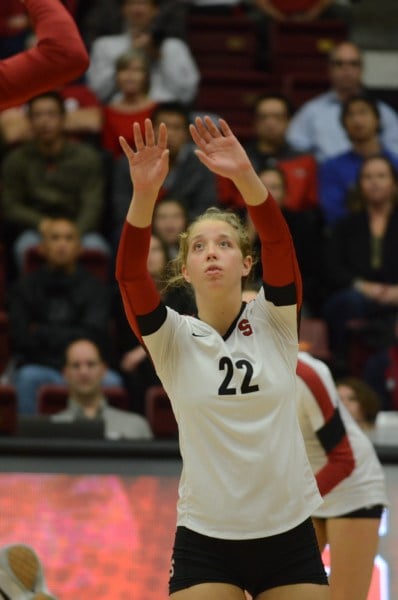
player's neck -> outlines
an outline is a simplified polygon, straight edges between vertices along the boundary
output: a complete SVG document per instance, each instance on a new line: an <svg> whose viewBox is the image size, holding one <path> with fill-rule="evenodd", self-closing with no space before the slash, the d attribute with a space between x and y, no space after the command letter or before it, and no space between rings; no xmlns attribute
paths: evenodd
<svg viewBox="0 0 398 600"><path fill-rule="evenodd" d="M241 309L242 303L240 296L232 300L228 300L223 297L222 300L211 302L202 302L197 297L198 315L200 319L208 324L216 330L221 335L225 335L231 325L238 315Z"/></svg>

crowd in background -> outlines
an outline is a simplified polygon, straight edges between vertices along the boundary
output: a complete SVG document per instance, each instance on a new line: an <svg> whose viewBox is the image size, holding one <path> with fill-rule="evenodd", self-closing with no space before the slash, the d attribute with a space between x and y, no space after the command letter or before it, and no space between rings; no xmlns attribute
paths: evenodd
<svg viewBox="0 0 398 600"><path fill-rule="evenodd" d="M132 141L132 123L151 118L156 128L163 121L169 130L170 169L157 203L148 267L167 302L182 313L196 313L189 290L163 290L167 263L177 255L178 237L190 220L210 206L219 205L234 211L251 226L238 192L203 166L196 157L188 128L197 111L196 100L201 84L200 67L190 47L187 20L191 14L239 15L256 20L260 47L267 48L267 22L304 22L327 18L342 18L349 28L351 20L350 2L297 1L285 14L277 0L234 1L122 0L113 3L106 0L65 0L79 27L90 54L90 67L81 79L32 99L28 104L0 112L1 174L1 226L6 284L2 307L9 316L11 359L1 377L16 386L21 414L35 414L38 389L44 384L64 382L65 351L72 341L85 338L96 343L108 365L103 374L103 384L126 386L132 412L145 414L145 393L149 386L160 384L149 358L129 329L114 278L115 253L132 192L128 164L118 142L121 135ZM352 42L348 39L331 49L328 68L331 89L298 107L278 89L259 95L253 105L252 134L242 141L254 166L281 207L295 243L304 285L303 318L323 319L328 329L332 372L336 378L359 376L377 393L382 410L398 410L398 174L398 115L395 109L368 92L362 81L363 58L361 50ZM22 3L10 0L0 7L0 58L5 58L35 42ZM256 264L254 287L261 281L261 263ZM266 68L265 52L259 56L259 69ZM355 352L360 354L360 366L352 361ZM213 117L224 116L217 109Z"/></svg>

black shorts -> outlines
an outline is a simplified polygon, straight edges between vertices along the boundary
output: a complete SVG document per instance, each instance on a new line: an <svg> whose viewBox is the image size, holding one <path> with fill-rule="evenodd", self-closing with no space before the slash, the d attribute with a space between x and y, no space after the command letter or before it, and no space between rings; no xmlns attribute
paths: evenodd
<svg viewBox="0 0 398 600"><path fill-rule="evenodd" d="M231 584L246 590L254 597L265 590L290 584L309 583L324 585L328 584L311 519L307 519L305 522L289 531L269 537L246 540L226 540L209 537L182 527L177 528L170 572L169 589L170 594L197 584L212 582Z"/></svg>

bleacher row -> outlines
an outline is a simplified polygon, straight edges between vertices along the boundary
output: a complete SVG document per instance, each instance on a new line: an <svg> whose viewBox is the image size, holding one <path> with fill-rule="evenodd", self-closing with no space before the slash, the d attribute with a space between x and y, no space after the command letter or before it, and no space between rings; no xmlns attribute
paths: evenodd
<svg viewBox="0 0 398 600"><path fill-rule="evenodd" d="M260 42L255 22L244 16L215 16L191 15L188 19L188 38L190 46L201 72L201 84L194 108L204 112L208 111L218 114L230 122L239 138L244 141L251 135L254 103L261 94L278 91L287 95L296 109L309 99L326 90L329 84L327 69L329 52L335 44L348 38L346 26L342 21L329 20L306 23L298 25L294 23L270 24L268 41L270 58L267 72L258 67L259 46Z"/></svg>

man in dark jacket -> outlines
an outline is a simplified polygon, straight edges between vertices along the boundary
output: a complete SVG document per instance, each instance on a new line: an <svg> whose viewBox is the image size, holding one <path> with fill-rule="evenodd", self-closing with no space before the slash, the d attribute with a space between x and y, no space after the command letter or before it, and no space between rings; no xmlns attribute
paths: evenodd
<svg viewBox="0 0 398 600"><path fill-rule="evenodd" d="M31 414L36 412L36 393L41 384L63 382L61 371L65 349L71 341L84 337L92 340L105 350L109 328L110 308L110 294L107 287L79 264L79 256L81 249L77 226L70 219L58 218L50 221L42 240L41 249L44 260L44 264L32 272L22 276L11 292L10 317L12 345L17 367L15 378L20 413ZM121 381L118 375L108 371L106 378L107 385L118 385Z"/></svg>

